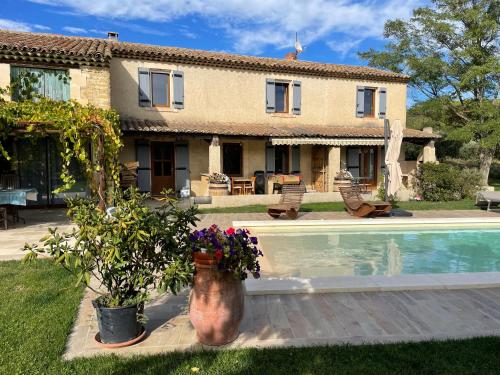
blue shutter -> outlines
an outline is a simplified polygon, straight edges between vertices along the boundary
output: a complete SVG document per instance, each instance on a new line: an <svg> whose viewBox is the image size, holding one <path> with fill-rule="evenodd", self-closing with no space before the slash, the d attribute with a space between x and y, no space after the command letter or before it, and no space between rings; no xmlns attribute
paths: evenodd
<svg viewBox="0 0 500 375"><path fill-rule="evenodd" d="M43 77L39 80L43 81L43 89L45 97L63 101L69 100L70 96L70 87L69 78L65 80L66 71L62 70L52 70L46 69L39 72L43 74Z"/></svg>
<svg viewBox="0 0 500 375"><path fill-rule="evenodd" d="M173 71L173 85L174 97L173 104L174 108L181 109L185 108L184 107L184 79L183 72L181 71Z"/></svg>
<svg viewBox="0 0 500 375"><path fill-rule="evenodd" d="M387 89L385 88L380 88L379 91L379 118L384 119L386 118L386 114L387 96Z"/></svg>
<svg viewBox="0 0 500 375"><path fill-rule="evenodd" d="M139 68L139 88L138 86L139 94L139 106L144 107L151 107L151 102L150 91L151 93L150 84L150 78L149 69Z"/></svg>
<svg viewBox="0 0 500 375"><path fill-rule="evenodd" d="M301 82L299 81L293 81L293 114L298 115L302 114L301 113Z"/></svg>
<svg viewBox="0 0 500 375"><path fill-rule="evenodd" d="M364 91L366 89L362 86L357 86L356 95L356 117L364 117Z"/></svg>
<svg viewBox="0 0 500 375"><path fill-rule="evenodd" d="M299 174L300 172L300 147L299 145L295 145L293 146L292 147L292 166L291 170L292 174Z"/></svg>
<svg viewBox="0 0 500 375"><path fill-rule="evenodd" d="M275 111L275 81L271 79L266 79L266 112L269 113L274 113Z"/></svg>
<svg viewBox="0 0 500 375"><path fill-rule="evenodd" d="M187 189L190 190L190 182L189 159L189 151L188 144L184 143L175 144L175 179L176 193L183 189Z"/></svg>
<svg viewBox="0 0 500 375"><path fill-rule="evenodd" d="M136 157L139 164L137 171L138 175L138 188L140 191L147 192L151 191L151 158L150 143L144 140L142 141L136 141Z"/></svg>
<svg viewBox="0 0 500 375"><path fill-rule="evenodd" d="M266 147L266 173L269 174L274 174L275 172L275 148L272 144L267 144Z"/></svg>

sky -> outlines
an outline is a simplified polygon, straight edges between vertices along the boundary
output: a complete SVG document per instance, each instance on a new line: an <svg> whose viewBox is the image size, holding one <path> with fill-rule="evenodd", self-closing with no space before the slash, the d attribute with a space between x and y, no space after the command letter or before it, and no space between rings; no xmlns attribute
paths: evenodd
<svg viewBox="0 0 500 375"><path fill-rule="evenodd" d="M305 50L298 58L303 60L343 64L366 65L365 61L358 58L357 53L371 48L382 49L384 45L383 28L386 20L398 18L408 18L414 8L423 5L423 0L139 0L0 0L0 29L41 32L93 37L106 37L108 31L118 32L120 41L136 42L280 58L293 49L296 32Z"/></svg>

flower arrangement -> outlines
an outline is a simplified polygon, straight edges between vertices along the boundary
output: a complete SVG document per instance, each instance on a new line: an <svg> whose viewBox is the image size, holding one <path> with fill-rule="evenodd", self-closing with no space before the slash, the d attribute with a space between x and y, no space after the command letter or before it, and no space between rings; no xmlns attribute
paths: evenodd
<svg viewBox="0 0 500 375"><path fill-rule="evenodd" d="M205 253L213 260L219 271L225 271L230 272L237 278L244 281L250 272L254 278L260 278L260 266L258 261L258 257L263 255L262 251L257 247L258 241L256 237L250 236L250 232L246 229L236 229L231 227L225 230L221 229L215 224L208 228L193 231L189 236L194 259Z"/></svg>
<svg viewBox="0 0 500 375"><path fill-rule="evenodd" d="M216 173L216 172L209 175L209 183L220 184L228 184L230 181L229 177L227 175L220 173Z"/></svg>

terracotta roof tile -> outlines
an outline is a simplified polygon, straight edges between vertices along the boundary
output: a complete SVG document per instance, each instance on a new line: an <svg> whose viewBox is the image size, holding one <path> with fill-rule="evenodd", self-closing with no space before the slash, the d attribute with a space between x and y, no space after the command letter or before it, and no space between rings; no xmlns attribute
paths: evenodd
<svg viewBox="0 0 500 375"><path fill-rule="evenodd" d="M130 118L121 120L122 130L125 132L145 132L171 134L219 135L234 136L275 137L314 137L337 138L349 137L360 138L380 138L384 136L384 131L382 127L350 127L307 125L300 125L286 126L262 124L246 124L227 122L195 122L179 121L171 122L155 120L142 120ZM427 139L439 138L439 135L412 129L404 129L404 138Z"/></svg>
<svg viewBox="0 0 500 375"><path fill-rule="evenodd" d="M32 60L49 58L56 59L68 59L69 63L108 64L111 57L133 58L147 60L153 60L250 70L292 73L343 78L401 82L405 83L409 78L405 75L369 67L322 63L298 60L288 60L275 58L259 57L182 48L150 45L135 43L113 41L106 39L69 36L60 35L0 30L0 59L17 58L24 57Z"/></svg>

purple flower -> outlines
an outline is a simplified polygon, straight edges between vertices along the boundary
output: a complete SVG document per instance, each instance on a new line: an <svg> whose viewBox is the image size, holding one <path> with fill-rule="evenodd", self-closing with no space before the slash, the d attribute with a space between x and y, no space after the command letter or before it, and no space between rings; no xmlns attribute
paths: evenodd
<svg viewBox="0 0 500 375"><path fill-rule="evenodd" d="M257 237L250 237L250 239L251 243L255 245L259 243L258 242Z"/></svg>

